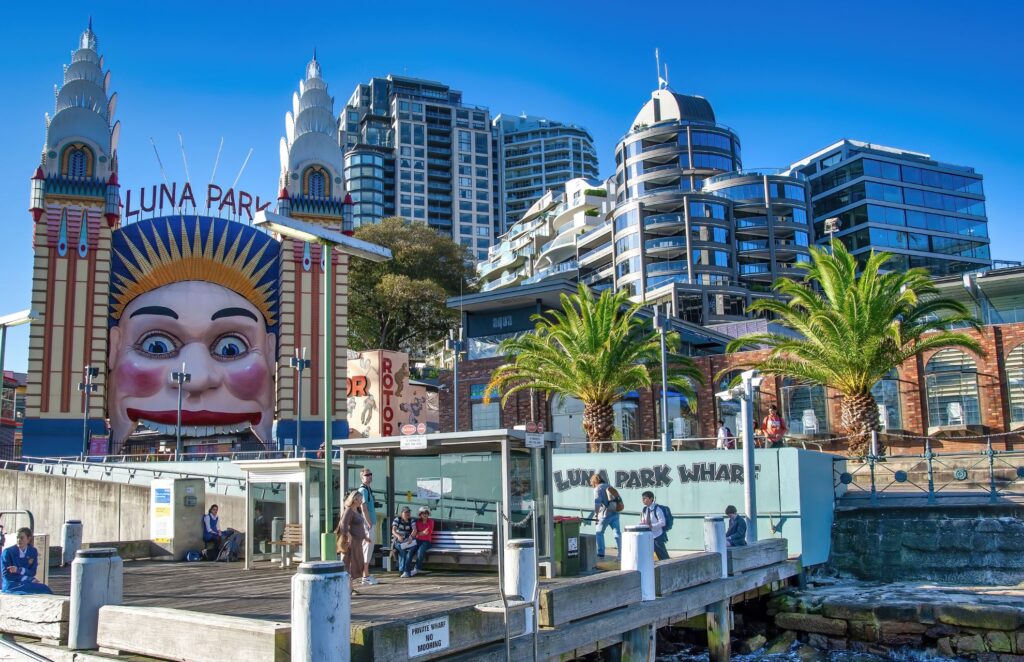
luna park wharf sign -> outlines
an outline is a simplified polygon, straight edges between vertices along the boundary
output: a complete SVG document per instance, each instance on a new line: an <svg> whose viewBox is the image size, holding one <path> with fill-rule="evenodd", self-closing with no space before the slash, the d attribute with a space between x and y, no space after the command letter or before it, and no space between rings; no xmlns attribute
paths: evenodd
<svg viewBox="0 0 1024 662"><path fill-rule="evenodd" d="M170 213L191 208L197 211L204 209L221 216L225 214L242 219L244 215L250 222L256 213L267 209L272 203L241 189L223 188L210 182L206 187L203 206L198 205L196 195L190 182L180 186L176 183L168 183L126 191L124 205L124 216L127 220L147 214L162 215L165 209ZM198 187L202 196L202 187Z"/></svg>
<svg viewBox="0 0 1024 662"><path fill-rule="evenodd" d="M613 487L624 489L661 488L667 487L677 480L680 484L693 483L742 483L744 479L743 465L737 463L695 462L688 465L676 465L674 473L671 465L663 464L634 469L614 470L611 480L607 469L592 469L574 468L553 471L553 481L558 492L564 492L574 487L589 487L590 477L595 474L599 475ZM759 475L761 465L755 465L755 478Z"/></svg>

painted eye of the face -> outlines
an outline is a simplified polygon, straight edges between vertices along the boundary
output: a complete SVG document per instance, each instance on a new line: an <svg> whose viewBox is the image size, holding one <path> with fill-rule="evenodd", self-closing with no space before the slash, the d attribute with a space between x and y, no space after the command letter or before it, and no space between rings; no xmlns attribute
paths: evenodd
<svg viewBox="0 0 1024 662"><path fill-rule="evenodd" d="M243 337L234 334L230 334L221 337L216 341L211 349L211 353L214 357L224 359L230 359L237 358L246 354L249 350L249 346L247 342Z"/></svg>
<svg viewBox="0 0 1024 662"><path fill-rule="evenodd" d="M178 347L177 343L173 337L164 333L152 333L145 336L139 344L141 351L148 355L155 357L162 357L172 355L177 351Z"/></svg>

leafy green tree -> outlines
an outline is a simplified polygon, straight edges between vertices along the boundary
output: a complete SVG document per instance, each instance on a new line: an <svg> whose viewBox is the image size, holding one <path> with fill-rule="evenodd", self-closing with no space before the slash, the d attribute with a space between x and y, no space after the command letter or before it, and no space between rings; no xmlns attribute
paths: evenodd
<svg viewBox="0 0 1024 662"><path fill-rule="evenodd" d="M377 224L360 226L354 237L390 248L393 260L378 263L365 260L351 260L349 276L349 303L350 347L355 350L385 349L415 353L446 337L448 330L458 324L458 312L448 309L446 302L448 297L472 291L468 282L472 275L471 258L467 249L423 223L410 223L400 218L390 216Z"/></svg>
<svg viewBox="0 0 1024 662"><path fill-rule="evenodd" d="M511 360L494 372L487 390L488 395L493 388L503 393L502 403L519 390L536 389L548 396L557 395L577 398L584 403L583 427L593 453L600 450L600 443L611 440L615 431L613 405L627 393L638 388L650 388L660 372L660 338L647 321L636 315L642 305L631 303L625 290L615 293L605 289L597 298L585 285L580 285L577 294L561 296L562 310L533 315L536 330L504 341L500 349ZM690 358L671 353L669 369L669 384L693 402L695 397L692 380L703 384L703 376ZM672 352L679 345L678 334L670 333L666 344Z"/></svg>
<svg viewBox="0 0 1024 662"><path fill-rule="evenodd" d="M908 359L928 350L957 346L981 354L980 343L965 333L949 331L949 325L966 324L978 328L978 322L960 302L940 296L926 269L883 272L884 265L893 257L888 253L871 253L858 276L857 261L840 242L832 242L832 254L823 249L811 247L812 263L797 265L807 271L802 282L779 278L772 287L783 299L759 299L750 306L747 312L768 312L796 335L773 333L752 334L734 340L727 346L730 353L766 345L772 349L766 359L744 363L769 375L788 376L803 383L827 386L841 393L841 428L850 438L850 454L855 456L867 453L871 432L879 430L879 412L871 390L876 383Z"/></svg>

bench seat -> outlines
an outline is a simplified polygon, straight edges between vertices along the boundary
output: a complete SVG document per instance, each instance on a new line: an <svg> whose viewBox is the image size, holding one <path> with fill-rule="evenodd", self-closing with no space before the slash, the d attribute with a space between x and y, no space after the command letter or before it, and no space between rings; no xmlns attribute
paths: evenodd
<svg viewBox="0 0 1024 662"><path fill-rule="evenodd" d="M297 523L287 523L284 528L281 540L271 540L269 545L281 547L281 566L283 568L289 565L290 560L288 552L293 548L302 547L304 543L302 533L302 525Z"/></svg>

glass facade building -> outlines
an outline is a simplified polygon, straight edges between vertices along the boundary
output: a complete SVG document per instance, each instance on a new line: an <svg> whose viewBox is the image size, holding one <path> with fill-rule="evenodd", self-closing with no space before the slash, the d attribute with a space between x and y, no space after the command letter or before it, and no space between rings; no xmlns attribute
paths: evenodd
<svg viewBox="0 0 1024 662"><path fill-rule="evenodd" d="M839 218L841 228L834 236L864 260L872 250L884 250L897 255L888 267L895 270L922 266L938 276L986 269L992 265L982 178L973 168L941 163L924 154L851 140L842 140L792 165L792 169L805 175L810 180L813 221L819 243L828 243L823 224L827 218Z"/></svg>
<svg viewBox="0 0 1024 662"><path fill-rule="evenodd" d="M498 210L495 226L496 234L502 234L523 217L527 210L549 190L555 189L576 178L595 179L598 175L598 160L591 135L584 128L539 117L527 116L511 116L500 114L493 121L496 206Z"/></svg>
<svg viewBox="0 0 1024 662"><path fill-rule="evenodd" d="M413 221L426 223L470 248L475 258L485 259L492 244L495 213L493 206L493 163L490 113L486 108L464 104L461 93L437 82L390 75L357 86L340 117L340 140L346 155L346 185L354 200L354 222L356 226L376 222L385 216L396 215Z"/></svg>

